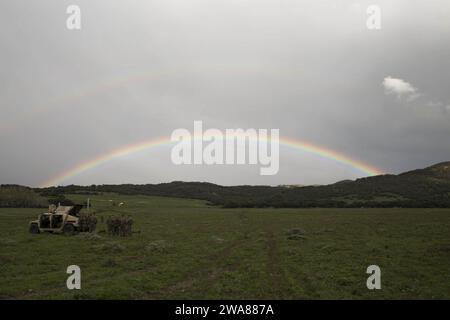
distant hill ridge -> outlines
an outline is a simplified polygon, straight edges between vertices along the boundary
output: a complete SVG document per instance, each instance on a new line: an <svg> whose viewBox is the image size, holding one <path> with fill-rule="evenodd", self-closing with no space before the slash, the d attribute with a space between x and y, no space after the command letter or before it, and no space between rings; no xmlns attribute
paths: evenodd
<svg viewBox="0 0 450 320"><path fill-rule="evenodd" d="M439 163L423 169L418 169L400 174L400 176L405 175L420 175L432 177L439 179L450 179L450 160L449 162L445 162Z"/></svg>
<svg viewBox="0 0 450 320"><path fill-rule="evenodd" d="M129 184L115 185L69 186L34 189L43 196L55 196L59 194L76 193L84 193L113 192L130 195L134 194L177 197L207 200L213 205L219 205L225 207L450 207L450 162L443 162L426 168L409 171L398 175L389 174L350 180L341 181L333 184L320 186L279 186L275 187L267 186L222 186L205 182L186 182L176 181L168 183L137 185Z"/></svg>

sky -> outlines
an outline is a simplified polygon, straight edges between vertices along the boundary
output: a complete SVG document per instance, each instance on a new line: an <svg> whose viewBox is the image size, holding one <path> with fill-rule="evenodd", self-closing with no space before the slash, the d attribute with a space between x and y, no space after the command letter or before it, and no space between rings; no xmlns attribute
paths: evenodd
<svg viewBox="0 0 450 320"><path fill-rule="evenodd" d="M301 141L343 154L348 158L394 174L450 160L450 2L446 0L326 1L320 0L103 0L3 0L0 4L0 184L17 184L39 186L50 180L57 184L154 183L177 181L206 181L226 185L253 184L273 185L286 184L324 184L361 177L367 174L347 164L296 148L280 145L280 167L277 175L261 176L258 165L174 165L170 159L171 145L162 145L117 157L59 181L54 179L77 166L127 145L170 135L177 128L193 129L194 120L201 120L205 128L279 129L281 136ZM69 30L66 25L68 5L78 5L81 10L81 30ZM368 5L378 5L381 10L381 30L369 30L366 25Z"/></svg>

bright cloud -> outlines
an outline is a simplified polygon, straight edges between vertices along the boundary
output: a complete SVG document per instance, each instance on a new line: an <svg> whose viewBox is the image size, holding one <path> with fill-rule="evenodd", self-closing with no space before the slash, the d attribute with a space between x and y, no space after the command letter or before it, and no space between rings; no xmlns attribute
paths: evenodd
<svg viewBox="0 0 450 320"><path fill-rule="evenodd" d="M412 100L418 97L418 90L405 80L388 76L388 77L384 78L383 82L382 83L384 87L386 94L393 94L397 95L398 98L405 97L409 99L410 100Z"/></svg>

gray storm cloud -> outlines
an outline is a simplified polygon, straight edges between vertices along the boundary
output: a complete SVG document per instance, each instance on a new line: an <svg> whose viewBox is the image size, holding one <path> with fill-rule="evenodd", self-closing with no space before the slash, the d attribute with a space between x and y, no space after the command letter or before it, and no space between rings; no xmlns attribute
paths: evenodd
<svg viewBox="0 0 450 320"><path fill-rule="evenodd" d="M121 1L117 0L37 1L5 0L0 3L0 31L1 43L0 64L0 134L0 183L16 183L34 186L119 148L159 137L167 137L177 128L192 128L194 120L202 120L205 127L223 130L230 128L279 129L282 136L338 152L355 161L395 173L450 159L450 95L447 87L450 82L450 39L450 3L445 0L424 1L392 0L376 1L381 9L381 30L368 30L366 9L373 1L277 0L190 0ZM260 176L256 166L176 166L171 163L169 145L160 145L108 161L72 176L61 183L152 183L176 180L207 181L223 184L319 184L363 176L363 172L327 157L284 145L280 147L280 169L276 176ZM68 30L66 8L73 3L80 6L82 19L82 30Z"/></svg>

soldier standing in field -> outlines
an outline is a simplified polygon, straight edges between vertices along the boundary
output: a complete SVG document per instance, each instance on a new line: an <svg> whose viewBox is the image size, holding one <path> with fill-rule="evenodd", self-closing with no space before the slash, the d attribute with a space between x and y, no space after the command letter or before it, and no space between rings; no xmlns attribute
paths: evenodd
<svg viewBox="0 0 450 320"><path fill-rule="evenodd" d="M97 220L95 214L90 214L88 218L88 232L94 232L96 228Z"/></svg>

